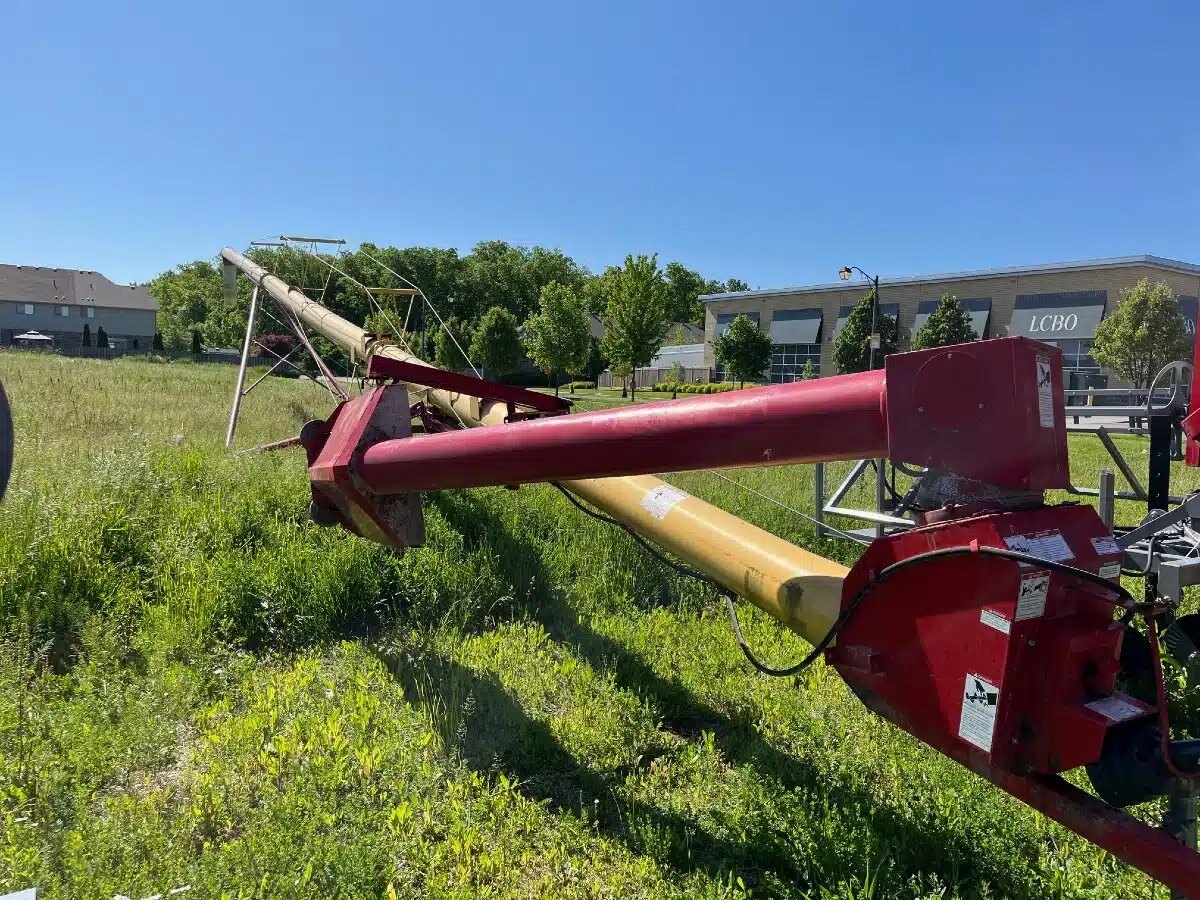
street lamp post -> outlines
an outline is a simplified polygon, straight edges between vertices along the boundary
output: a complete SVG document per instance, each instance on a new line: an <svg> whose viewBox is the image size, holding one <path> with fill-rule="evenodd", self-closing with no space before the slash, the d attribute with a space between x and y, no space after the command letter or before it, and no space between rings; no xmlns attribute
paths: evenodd
<svg viewBox="0 0 1200 900"><path fill-rule="evenodd" d="M857 266L844 266L839 271L839 279L847 281L855 270L872 284L872 322L869 349L869 368L873 371L876 367L876 351L881 348L882 342L879 327L879 276L871 276ZM882 515L885 506L886 460L880 459L875 461L876 477L876 511ZM876 537L882 537L887 533L883 522L878 522L875 529Z"/></svg>
<svg viewBox="0 0 1200 900"><path fill-rule="evenodd" d="M872 301L871 332L869 352L869 368L873 370L877 368L876 351L880 349L882 344L879 328L879 276L871 276L857 266L844 266L839 272L839 280L848 280L855 270L872 284Z"/></svg>

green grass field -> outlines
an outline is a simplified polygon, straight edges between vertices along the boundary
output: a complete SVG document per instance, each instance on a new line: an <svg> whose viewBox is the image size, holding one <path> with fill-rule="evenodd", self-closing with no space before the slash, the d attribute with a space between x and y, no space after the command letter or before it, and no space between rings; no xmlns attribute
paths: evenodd
<svg viewBox="0 0 1200 900"><path fill-rule="evenodd" d="M4 352L0 375L14 405L18 463L0 523L0 890L37 886L41 898L142 898L188 887L185 898L481 897L1134 898L1151 895L1147 880L874 717L819 663L798 679L768 679L752 673L735 644L722 609L706 589L675 577L615 530L582 516L550 488L492 489L427 496L428 546L399 558L337 529L319 529L306 520L307 486L299 451L232 457L222 445L234 369L224 366L86 361ZM330 400L311 384L271 378L248 399L238 440L243 446L295 434L303 421L328 414ZM695 473L670 480L799 544L852 563L854 546L818 540L809 523L710 474ZM729 474L801 510L812 511L811 470L789 467ZM762 656L779 663L797 658L805 644L749 610L743 627ZM1072 437L1076 482L1093 484L1103 460L1098 441ZM1143 469L1145 442L1126 437L1121 444ZM1176 490L1200 486L1193 473L1180 470Z"/></svg>

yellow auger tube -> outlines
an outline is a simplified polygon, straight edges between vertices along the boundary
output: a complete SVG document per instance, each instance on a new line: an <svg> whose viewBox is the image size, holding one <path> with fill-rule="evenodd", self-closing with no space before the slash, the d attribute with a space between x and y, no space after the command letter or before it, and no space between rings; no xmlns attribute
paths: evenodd
<svg viewBox="0 0 1200 900"><path fill-rule="evenodd" d="M662 547L747 600L813 643L829 630L840 609L842 584L848 568L800 548L653 476L643 475L563 482L573 494ZM360 327L328 310L233 249L226 248L221 252L224 262L237 268L278 302L288 307L300 320L355 357L364 360L374 353L422 365L429 365L393 344L379 344ZM445 391L410 384L409 393L471 427L501 424L506 414L505 405Z"/></svg>

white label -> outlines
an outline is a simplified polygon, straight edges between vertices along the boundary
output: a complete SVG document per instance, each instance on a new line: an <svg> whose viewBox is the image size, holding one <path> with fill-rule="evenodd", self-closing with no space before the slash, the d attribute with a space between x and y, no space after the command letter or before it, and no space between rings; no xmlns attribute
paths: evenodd
<svg viewBox="0 0 1200 900"><path fill-rule="evenodd" d="M1120 576L1121 562L1111 562L1100 565L1098 574L1101 578L1110 579L1115 579Z"/></svg>
<svg viewBox="0 0 1200 900"><path fill-rule="evenodd" d="M993 610L984 608L981 612L980 619L981 623L998 631L1006 635L1010 634L1011 624L1009 620L1001 614Z"/></svg>
<svg viewBox="0 0 1200 900"><path fill-rule="evenodd" d="M991 752L999 697L999 689L978 676L967 674L965 682L959 729L959 737L980 749Z"/></svg>
<svg viewBox="0 0 1200 900"><path fill-rule="evenodd" d="M1050 561L1060 561L1076 558L1060 532L1056 530L1049 530L1026 535L1015 535L1005 538L1005 542L1009 549L1032 555Z"/></svg>
<svg viewBox="0 0 1200 900"><path fill-rule="evenodd" d="M1046 605L1050 576L1047 572L1035 572L1023 574L1020 582L1014 619L1018 621L1041 617L1044 612Z"/></svg>
<svg viewBox="0 0 1200 900"><path fill-rule="evenodd" d="M655 519L663 520L671 508L689 495L668 485L663 485L647 493L641 500L641 504Z"/></svg>
<svg viewBox="0 0 1200 900"><path fill-rule="evenodd" d="M1121 722L1139 716L1149 711L1120 696L1113 695L1084 705L1089 709L1107 718L1112 722Z"/></svg>
<svg viewBox="0 0 1200 900"><path fill-rule="evenodd" d="M1114 538L1109 535L1104 537L1092 537L1091 542L1097 555L1122 555L1123 551L1120 546Z"/></svg>
<svg viewBox="0 0 1200 900"><path fill-rule="evenodd" d="M1036 359L1036 381L1038 397L1039 421L1041 427L1050 428L1054 427L1054 419L1051 366L1049 357L1038 355Z"/></svg>

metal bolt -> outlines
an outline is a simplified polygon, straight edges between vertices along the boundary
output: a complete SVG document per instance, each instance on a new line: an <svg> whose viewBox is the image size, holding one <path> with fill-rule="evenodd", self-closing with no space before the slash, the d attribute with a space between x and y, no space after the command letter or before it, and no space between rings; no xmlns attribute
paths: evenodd
<svg viewBox="0 0 1200 900"><path fill-rule="evenodd" d="M979 403L978 406L979 409L983 409L985 404Z"/></svg>
<svg viewBox="0 0 1200 900"><path fill-rule="evenodd" d="M918 411L919 413L923 413L924 412L924 408L922 407L918 407Z"/></svg>
<svg viewBox="0 0 1200 900"><path fill-rule="evenodd" d="M1032 647L1036 646L1036 641L1033 639L1029 639L1027 642L1027 646Z"/></svg>

